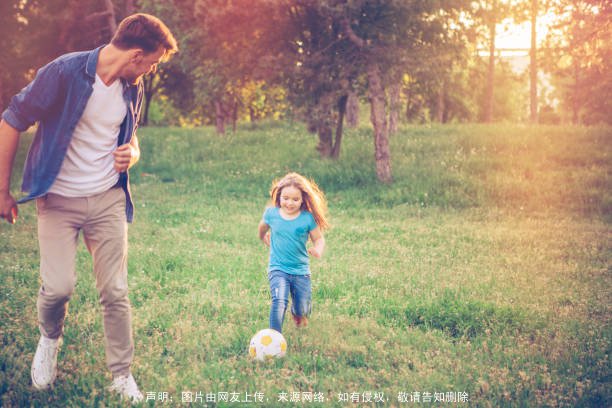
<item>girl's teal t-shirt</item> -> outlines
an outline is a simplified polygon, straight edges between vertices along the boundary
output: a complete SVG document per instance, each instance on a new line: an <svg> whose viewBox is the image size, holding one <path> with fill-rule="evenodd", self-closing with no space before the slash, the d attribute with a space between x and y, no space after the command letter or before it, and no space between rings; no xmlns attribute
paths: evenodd
<svg viewBox="0 0 612 408"><path fill-rule="evenodd" d="M306 245L310 231L315 229L317 225L311 213L307 211L302 211L295 219L287 220L281 217L279 208L275 207L268 207L263 214L263 221L271 228L271 235L270 254L268 271L279 270L288 274L301 275L306 275L310 274L309 261Z"/></svg>

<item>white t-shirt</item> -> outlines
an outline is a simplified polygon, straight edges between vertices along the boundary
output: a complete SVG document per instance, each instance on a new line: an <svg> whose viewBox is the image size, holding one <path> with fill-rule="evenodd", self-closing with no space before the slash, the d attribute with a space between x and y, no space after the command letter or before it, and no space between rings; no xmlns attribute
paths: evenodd
<svg viewBox="0 0 612 408"><path fill-rule="evenodd" d="M106 191L115 185L118 181L119 175L113 167L114 163L114 157L112 153L117 147L120 127L127 113L127 106L123 96L123 85L119 78L107 87L97 74L93 86L93 92L75 129L60 171L49 192L68 197L86 197Z"/></svg>

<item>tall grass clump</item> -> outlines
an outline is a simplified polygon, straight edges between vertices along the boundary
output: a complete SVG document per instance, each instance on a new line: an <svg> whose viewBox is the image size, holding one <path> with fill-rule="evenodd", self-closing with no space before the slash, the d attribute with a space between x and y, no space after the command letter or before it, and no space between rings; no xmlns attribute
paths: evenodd
<svg viewBox="0 0 612 408"><path fill-rule="evenodd" d="M421 299L417 302L412 299L408 300L407 304L385 306L381 311L380 323L385 326L402 327L416 327L426 330L436 329L452 337L459 338L472 338L481 335L494 333L498 335L505 333L513 334L519 331L528 332L538 325L537 316L528 317L523 311L506 306L499 306L477 300L469 300L451 290L447 289L434 301L423 304Z"/></svg>

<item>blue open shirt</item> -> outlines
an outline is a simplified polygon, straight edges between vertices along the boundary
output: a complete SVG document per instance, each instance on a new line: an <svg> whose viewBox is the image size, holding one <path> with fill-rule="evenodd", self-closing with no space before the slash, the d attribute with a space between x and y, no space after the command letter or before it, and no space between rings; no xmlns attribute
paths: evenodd
<svg viewBox="0 0 612 408"><path fill-rule="evenodd" d="M61 56L39 69L34 80L12 98L8 107L1 116L10 125L22 133L38 121L38 126L34 139L30 147L24 167L22 189L27 195L17 202L22 203L46 194L55 180L60 170L75 128L81 117L93 90L99 53L102 47L93 50L66 54ZM119 131L118 145L129 143L137 130L143 95L142 80L136 85L131 85L123 81L124 87L123 95L128 111ZM120 174L119 182L126 194L126 217L128 222L132 222L134 209L129 186L129 176L127 171Z"/></svg>

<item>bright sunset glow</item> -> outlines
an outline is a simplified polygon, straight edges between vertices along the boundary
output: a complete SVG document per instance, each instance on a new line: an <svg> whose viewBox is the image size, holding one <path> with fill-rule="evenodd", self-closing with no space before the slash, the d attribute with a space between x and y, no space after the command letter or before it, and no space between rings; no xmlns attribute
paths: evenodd
<svg viewBox="0 0 612 408"><path fill-rule="evenodd" d="M531 23L527 21L520 24L517 24L508 19L497 25L496 42L496 48L501 49L529 49L531 46ZM551 26L558 17L552 13L548 13L542 16L538 16L536 27L537 37L537 44L540 45L545 38Z"/></svg>
<svg viewBox="0 0 612 408"><path fill-rule="evenodd" d="M529 55L529 51L531 47L531 25L530 21L526 21L519 24L510 19L506 19L497 25L496 32L496 46L497 54L503 56L524 56ZM538 16L536 27L536 37L537 45L541 46L551 28L560 17L549 11L547 14ZM488 45L485 38L479 47L479 55L486 57L489 53Z"/></svg>

